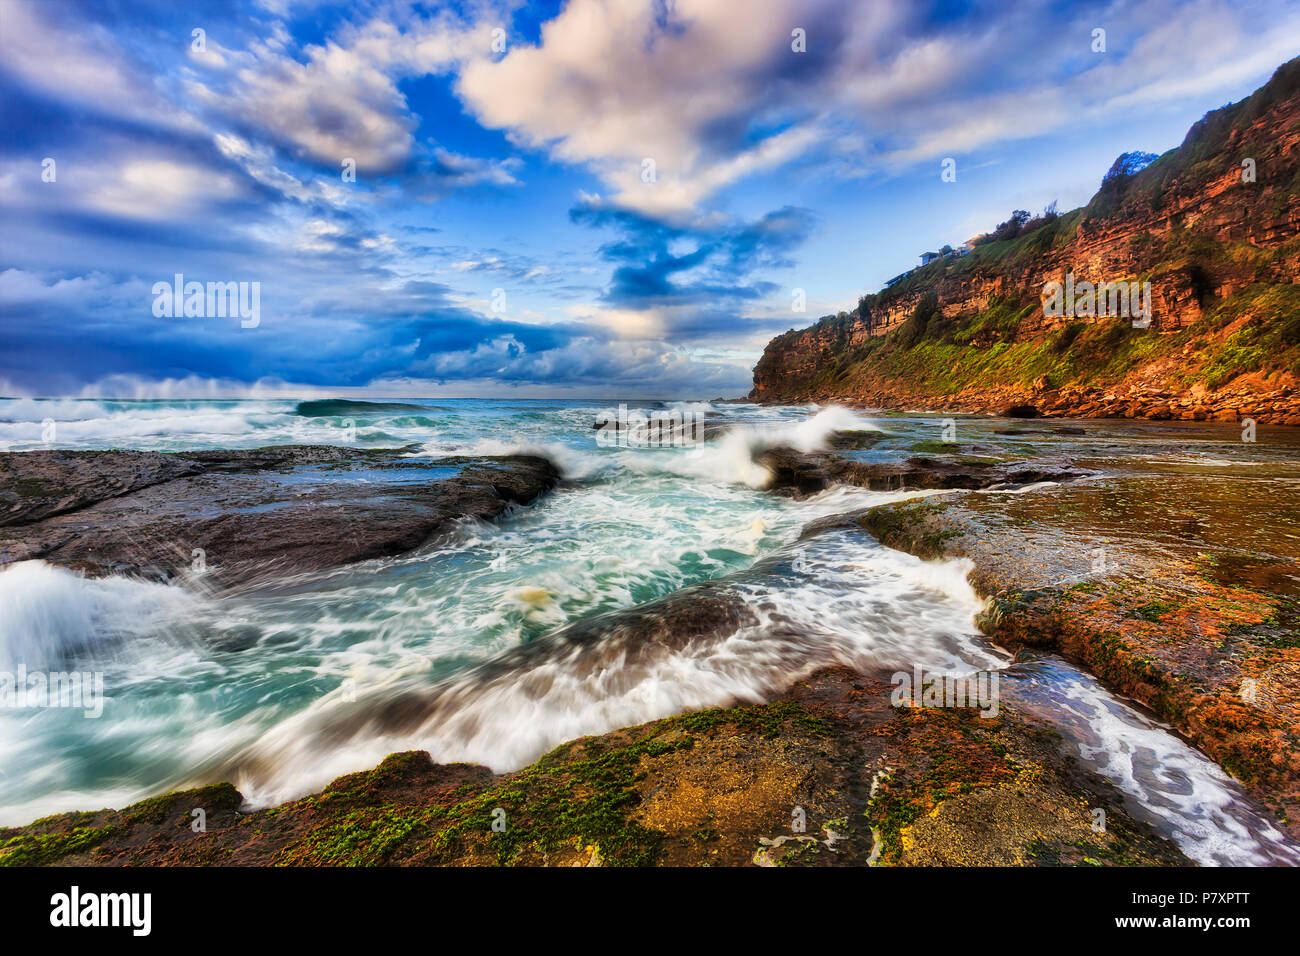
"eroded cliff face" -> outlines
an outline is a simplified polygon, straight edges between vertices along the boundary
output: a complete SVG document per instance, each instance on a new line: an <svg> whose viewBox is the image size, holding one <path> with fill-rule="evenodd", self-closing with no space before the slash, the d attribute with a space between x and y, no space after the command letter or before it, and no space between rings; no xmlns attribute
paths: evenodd
<svg viewBox="0 0 1300 956"><path fill-rule="evenodd" d="M858 309L773 339L755 369L751 400L768 402L847 401L886 407L986 411L1026 403L1046 414L1233 419L1250 416L1262 423L1300 424L1300 65L1298 58L1279 68L1271 82L1244 101L1211 113L1191 129L1183 144L1134 175L1109 177L1086 208L1036 222L1017 238L982 243L967 256L939 259L861 301ZM1136 305L1127 314L1051 314L1043 289L1051 283L1149 283L1149 314Z"/></svg>

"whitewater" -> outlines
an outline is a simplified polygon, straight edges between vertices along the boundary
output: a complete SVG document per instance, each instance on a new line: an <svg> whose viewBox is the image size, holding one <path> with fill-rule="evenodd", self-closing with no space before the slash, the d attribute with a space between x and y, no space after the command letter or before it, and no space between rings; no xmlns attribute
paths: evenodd
<svg viewBox="0 0 1300 956"><path fill-rule="evenodd" d="M119 577L91 579L35 560L0 568L0 672L16 667L102 672L110 719L88 720L71 710L0 711L0 825L17 825L59 811L116 806L179 787L229 778L255 807L311 793L341 774L370 768L392 752L423 748L438 761L471 761L502 771L520 768L564 741L705 707L770 700L801 678L834 663L874 675L923 668L957 677L998 669L1012 698L1065 731L1081 760L1108 778L1192 858L1204 863L1298 862L1296 852L1220 769L1169 731L1064 662L1016 663L981 635L974 621L983 608L962 561L923 561L843 530L802 537L812 521L923 493L837 488L801 501L769 494L755 452L775 444L816 451L838 430L880 431L884 439L861 455L886 460L933 430L933 421L906 417L879 420L846 409L718 403L641 403L648 408L705 415L731 429L704 445L661 448L601 447L591 424L615 403L548 400L387 400L373 404L283 399L146 401L0 399L0 450L124 448L169 451L308 443L408 449L412 456L535 454L549 458L564 476L556 491L492 524L464 521L454 537L414 553L217 595L195 582L167 585ZM617 613L703 587L720 587L741 598L754 619L715 639L638 644L617 626ZM556 638L579 626L595 637L577 643Z"/></svg>

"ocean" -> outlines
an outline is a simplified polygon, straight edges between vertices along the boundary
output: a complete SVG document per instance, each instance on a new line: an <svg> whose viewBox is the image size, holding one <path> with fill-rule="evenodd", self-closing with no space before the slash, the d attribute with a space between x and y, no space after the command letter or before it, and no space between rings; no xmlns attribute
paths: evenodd
<svg viewBox="0 0 1300 956"><path fill-rule="evenodd" d="M879 431L882 438L858 457L886 461L939 434L938 416L890 415L812 406L768 407L739 403L628 403L643 409L701 415L732 430L704 444L647 449L599 443L592 422L618 403L605 401L389 399L369 403L289 399L136 401L0 399L0 449L74 448L179 451L289 444L339 444L407 448L414 457L531 453L549 458L564 476L556 491L494 523L463 521L454 536L416 552L226 593L120 577L90 579L36 560L0 569L0 672L14 665L102 673L109 719L86 719L78 710L0 711L0 825L18 825L49 813L124 804L179 787L230 779L254 806L268 806L313 792L341 774L368 769L393 752L423 748L438 762L469 761L500 771L518 769L565 741L692 710L769 699L820 668L839 663L876 676L918 668L955 676L998 671L1005 693L1062 730L1083 761L1109 778L1192 858L1209 863L1295 862L1296 853L1220 768L1158 723L1059 658L1016 662L982 636L974 621L984 605L968 581L965 560L922 561L847 529L801 538L810 521L928 493L836 488L799 501L769 493L755 452L776 444L816 450L837 430ZM638 643L618 614L710 586L741 598L754 620L710 637ZM1208 439L1185 453L1211 460L1223 451ZM1073 441L1116 444L1100 430ZM1129 459L1143 455L1140 436L1125 445ZM962 422L975 437L992 425Z"/></svg>

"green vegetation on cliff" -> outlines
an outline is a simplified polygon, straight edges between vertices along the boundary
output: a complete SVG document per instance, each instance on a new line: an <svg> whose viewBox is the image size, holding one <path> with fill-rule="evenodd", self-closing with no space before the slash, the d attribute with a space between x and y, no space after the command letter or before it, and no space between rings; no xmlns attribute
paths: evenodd
<svg viewBox="0 0 1300 956"><path fill-rule="evenodd" d="M753 398L771 401L848 398L887 405L952 402L974 408L998 398L1068 406L1058 391L1140 392L1172 402L1199 384L1212 392L1253 374L1233 388L1246 396L1230 407L1257 410L1278 421L1300 418L1300 408L1279 407L1276 395L1290 395L1300 377L1300 234L1300 57L1280 67L1267 85L1245 100L1210 113L1190 130L1182 145L1147 163L1149 156L1116 163L1089 205L1058 216L1052 209L1035 218L1020 210L963 256L945 256L900 277L879 292L861 297L855 311L825 317L809 329L788 332L772 341L755 368ZM1082 280L1151 284L1154 319L1149 328L1135 328L1129 317L1047 317L1041 299L1044 281L1068 273ZM1249 177L1241 157L1251 159Z"/></svg>
<svg viewBox="0 0 1300 956"><path fill-rule="evenodd" d="M1200 382L1214 390L1244 373L1280 371L1300 376L1300 286L1256 283L1223 299L1210 313L1187 329L1164 335L1133 327L1129 320L1116 319L1094 324L1070 323L1046 337L1018 338L1018 327L1038 306L998 300L984 310L960 319L945 319L934 311L885 336L877 337L839 355L806 381L814 393L829 394L849 388L865 374L900 380L940 396L991 382L1029 387L1041 378L1051 390L1073 385L1111 386L1159 357L1179 357L1181 379L1188 385ZM1221 331L1233 324L1241 327L1224 336Z"/></svg>

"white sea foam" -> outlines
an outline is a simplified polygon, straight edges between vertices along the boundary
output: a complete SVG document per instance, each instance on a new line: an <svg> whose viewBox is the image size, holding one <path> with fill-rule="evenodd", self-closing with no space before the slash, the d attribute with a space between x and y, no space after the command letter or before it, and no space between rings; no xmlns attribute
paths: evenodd
<svg viewBox="0 0 1300 956"><path fill-rule="evenodd" d="M1004 663L1007 657L975 639L974 614L983 606L966 581L967 562L928 563L878 546L862 546L842 533L818 538L798 548L803 573L791 577L783 568L744 576L733 588L753 616L735 628L679 640L671 628L648 635L614 618L597 629L598 639L570 644L565 640L510 655L433 687L420 672L358 688L357 701L334 693L274 728L236 760L241 791L261 805L307 793L341 773L368 765L397 749L428 749L436 760L481 762L499 771L516 769L564 741L690 710L767 699L821 667L838 664L881 675L919 662L931 670L961 674ZM407 726L395 727L385 713L423 714Z"/></svg>
<svg viewBox="0 0 1300 956"><path fill-rule="evenodd" d="M179 588L119 577L88 579L67 570L37 560L16 562L0 571L0 670L13 671L20 663L30 670L56 667L70 655L89 656L109 650L114 642L130 637L157 632L173 620L191 613L198 598Z"/></svg>
<svg viewBox="0 0 1300 956"><path fill-rule="evenodd" d="M1300 865L1300 852L1243 793L1241 786L1215 764L1162 725L1108 692L1097 680L1058 658L1045 657L1011 667L1002 678L1003 693L1023 710L1046 719L1060 729L1080 760L1116 785L1126 797L1129 810L1174 840L1187 856L1205 865Z"/></svg>
<svg viewBox="0 0 1300 956"><path fill-rule="evenodd" d="M768 699L818 667L839 663L876 675L915 667L956 677L1008 664L973 628L980 603L968 583L966 562L924 562L844 531L801 539L805 522L915 495L839 487L799 502L756 492L769 480L754 455L777 444L814 452L836 431L877 429L871 421L850 410L718 405L729 432L696 447L660 449L600 448L591 427L598 406L449 405L424 412L375 410L355 421L360 442L421 443L421 455L543 454L571 480L542 502L498 524L467 523L460 538L414 555L341 569L282 588L214 601L174 587L117 578L89 580L35 561L0 570L0 661L96 663L108 669L109 720L83 721L69 711L0 716L0 824L19 824L47 812L125 802L188 783L231 778L260 804L313 791L339 774L368 768L396 749L428 749L437 760L472 760L500 769L518 768L563 741L701 707ZM1080 754L1139 804L1145 804L1193 858L1207 862L1270 860L1284 852L1234 783L1163 727L1144 724L1099 686L1075 681L1043 713L1080 741ZM345 419L297 417L295 401L269 398L249 403L0 400L0 437L40 447L42 421L56 419L56 447L212 447L331 440ZM667 627L650 640L606 617L722 576L752 617L687 640ZM556 628L589 627L585 641L555 640ZM687 404L681 409L709 412L709 403ZM1020 692L1036 682L1008 680Z"/></svg>
<svg viewBox="0 0 1300 956"><path fill-rule="evenodd" d="M442 439L425 442L418 453L425 456L444 456L448 455L483 456L531 455L547 459L565 478L576 479L590 478L609 468L611 464L608 459L595 452L586 452L571 445L554 441L511 440L495 438L485 438L469 441L459 441Z"/></svg>
<svg viewBox="0 0 1300 956"><path fill-rule="evenodd" d="M103 405L94 400L78 399L41 400L28 398L0 400L0 423L40 422L49 419L56 421L80 420L101 417L107 414Z"/></svg>
<svg viewBox="0 0 1300 956"><path fill-rule="evenodd" d="M569 444L493 438L464 442L437 440L425 444L420 452L427 455L452 454L485 455L530 454L547 458L568 478L588 478L607 470L612 463L633 473L650 474L662 473L738 484L761 489L772 479L768 470L754 460L755 453L770 447L787 446L802 452L824 450L832 433L851 430L879 431L878 425L850 410L832 406L807 419L747 425L743 419L714 440L684 447L638 449L618 448L605 452L599 451L593 435L591 453Z"/></svg>

